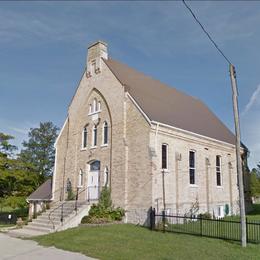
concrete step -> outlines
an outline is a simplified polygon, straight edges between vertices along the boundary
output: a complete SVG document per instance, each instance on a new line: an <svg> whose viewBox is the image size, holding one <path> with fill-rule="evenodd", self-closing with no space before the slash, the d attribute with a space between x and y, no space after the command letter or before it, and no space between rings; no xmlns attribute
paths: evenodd
<svg viewBox="0 0 260 260"><path fill-rule="evenodd" d="M60 220L51 220L47 219L49 220L43 219L36 218L38 219L34 219L33 218L32 223L41 223L45 224L48 223L52 224L52 223L56 225L60 223Z"/></svg>
<svg viewBox="0 0 260 260"><path fill-rule="evenodd" d="M26 225L28 226L24 226L23 229L24 231L25 229L27 233L27 230L31 230L41 232L46 233L46 234L51 232L52 231L54 230L52 228L48 228L42 227L34 226Z"/></svg>
<svg viewBox="0 0 260 260"><path fill-rule="evenodd" d="M42 223L32 222L30 223L26 226L31 227L39 227L42 228L40 227L45 228L52 229L53 227L54 226L50 223Z"/></svg>

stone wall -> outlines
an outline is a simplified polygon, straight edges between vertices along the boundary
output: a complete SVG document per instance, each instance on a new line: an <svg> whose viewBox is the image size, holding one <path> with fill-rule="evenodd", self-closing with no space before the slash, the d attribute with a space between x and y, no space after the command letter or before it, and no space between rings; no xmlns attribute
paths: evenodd
<svg viewBox="0 0 260 260"><path fill-rule="evenodd" d="M161 155L161 145L164 143L168 144L168 161L169 167L165 174L166 209L173 214L182 214L186 213L191 209L192 203L199 202L199 212L209 212L216 215L218 206L222 206L229 205L230 213L234 214L238 213L238 194L236 169L235 150L234 146L194 135L160 125L157 129L155 124L151 133L150 147L154 151L153 162L153 206L159 211L163 209ZM195 185L191 185L189 181L189 150L195 151ZM222 185L217 187L216 180L216 155L221 156L221 173ZM211 164L207 165L208 161Z"/></svg>

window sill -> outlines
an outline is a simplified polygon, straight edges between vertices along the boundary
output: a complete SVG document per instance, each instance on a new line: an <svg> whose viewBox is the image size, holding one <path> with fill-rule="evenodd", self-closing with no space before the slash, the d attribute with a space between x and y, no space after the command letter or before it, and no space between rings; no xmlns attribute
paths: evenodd
<svg viewBox="0 0 260 260"><path fill-rule="evenodd" d="M190 184L189 187L192 188L198 188L198 185L196 184Z"/></svg>
<svg viewBox="0 0 260 260"><path fill-rule="evenodd" d="M83 185L78 185L77 188L79 189L83 188Z"/></svg>
<svg viewBox="0 0 260 260"><path fill-rule="evenodd" d="M99 147L108 147L108 144L103 144Z"/></svg>
<svg viewBox="0 0 260 260"><path fill-rule="evenodd" d="M90 116L97 114L101 112L101 110L97 110L99 111L92 112L87 115Z"/></svg>
<svg viewBox="0 0 260 260"><path fill-rule="evenodd" d="M161 169L161 172L168 173L171 171L168 169Z"/></svg>
<svg viewBox="0 0 260 260"><path fill-rule="evenodd" d="M98 147L96 146L91 146L90 149L96 149Z"/></svg>
<svg viewBox="0 0 260 260"><path fill-rule="evenodd" d="M217 185L218 190L219 189L223 189L224 187L223 186L219 186Z"/></svg>
<svg viewBox="0 0 260 260"><path fill-rule="evenodd" d="M86 151L88 149L86 148L81 148L80 151Z"/></svg>

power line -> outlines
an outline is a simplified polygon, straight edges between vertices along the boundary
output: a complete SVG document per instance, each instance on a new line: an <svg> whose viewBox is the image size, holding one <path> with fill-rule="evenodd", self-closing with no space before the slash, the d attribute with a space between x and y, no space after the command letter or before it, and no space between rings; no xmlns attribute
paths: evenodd
<svg viewBox="0 0 260 260"><path fill-rule="evenodd" d="M231 62L223 52L218 46L211 36L210 35L206 30L202 24L198 19L192 10L187 4L185 1L186 0L182 0L182 1L185 6L189 11L195 20L199 25L207 36L212 43L218 51L224 58L229 64L233 64Z"/></svg>

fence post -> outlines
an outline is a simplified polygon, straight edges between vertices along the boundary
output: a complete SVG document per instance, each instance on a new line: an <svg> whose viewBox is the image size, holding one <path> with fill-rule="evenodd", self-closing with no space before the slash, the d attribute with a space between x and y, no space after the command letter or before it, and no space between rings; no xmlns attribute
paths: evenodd
<svg viewBox="0 0 260 260"><path fill-rule="evenodd" d="M155 208L154 210L151 206L150 211L150 229L153 230L155 229Z"/></svg>
<svg viewBox="0 0 260 260"><path fill-rule="evenodd" d="M204 235L203 234L202 229L202 222L203 220L201 216L200 218L200 236Z"/></svg>

